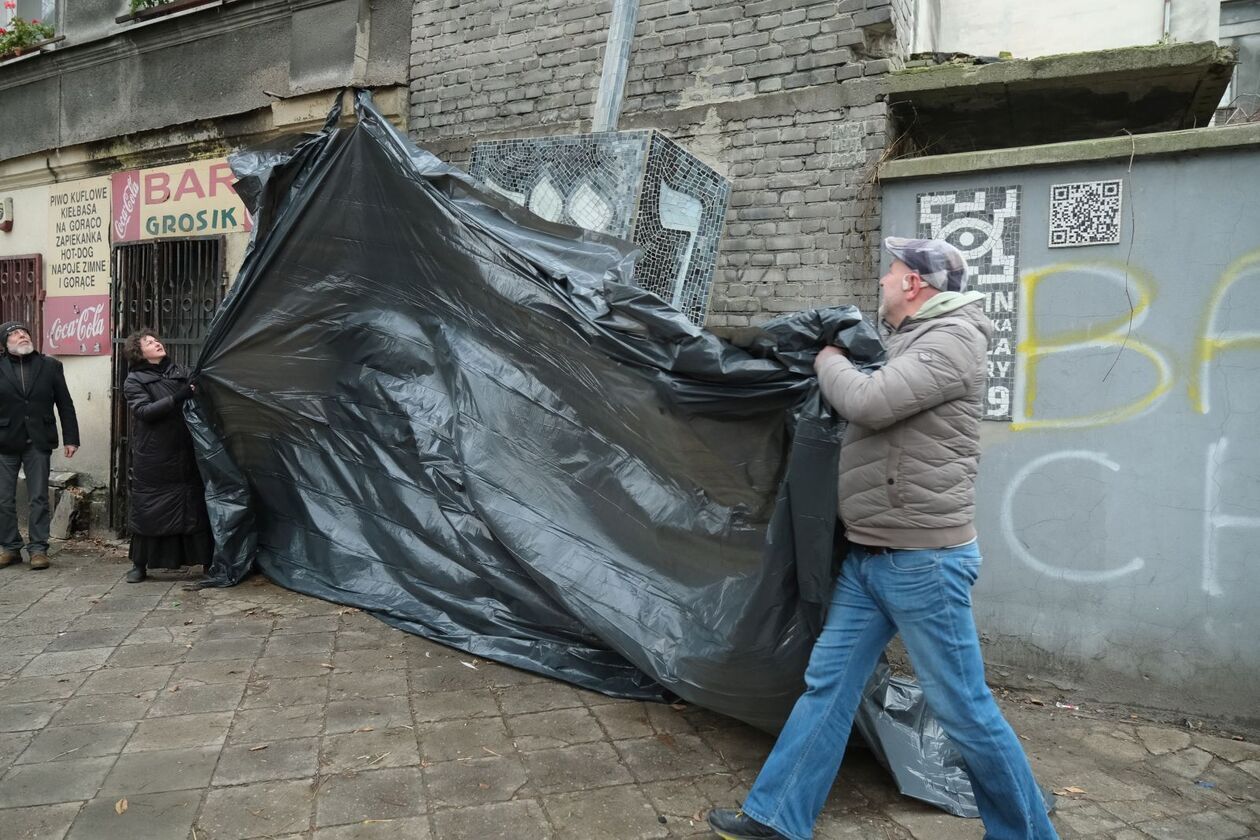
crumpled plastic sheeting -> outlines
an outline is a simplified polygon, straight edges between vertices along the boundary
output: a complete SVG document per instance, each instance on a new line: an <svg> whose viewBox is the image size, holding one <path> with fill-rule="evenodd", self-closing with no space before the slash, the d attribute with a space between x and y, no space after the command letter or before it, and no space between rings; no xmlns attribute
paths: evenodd
<svg viewBox="0 0 1260 840"><path fill-rule="evenodd" d="M901 792L961 816L978 817L973 789L960 754L927 708L921 689L913 679L893 675L887 660L882 658L864 690L854 725L877 759L893 776Z"/></svg>
<svg viewBox="0 0 1260 840"><path fill-rule="evenodd" d="M699 329L656 297L628 284L635 254L622 240L547 222L488 191L400 136L359 91L356 125L341 128L336 107L323 131L231 158L241 194L255 214L255 234L240 273L213 322L198 368L199 397L186 408L202 462L217 550L206 584L232 586L256 566L282 586L371 612L390 624L468 652L620 697L660 700L676 696L772 731L780 726L803 687L804 667L832 587L841 540L836 532L836 474L841 424L819 396L812 358L827 342L845 346L858 361L878 363L883 353L877 334L852 306L801 313L767 324L740 348ZM917 760L923 776L948 772Z"/></svg>
<svg viewBox="0 0 1260 840"><path fill-rule="evenodd" d="M960 754L927 707L921 688L913 679L893 674L887 660L882 658L863 692L855 726L878 760L893 776L901 793L937 806L958 816L979 817L973 789ZM1054 811L1056 796L1043 785L1040 790L1048 813Z"/></svg>

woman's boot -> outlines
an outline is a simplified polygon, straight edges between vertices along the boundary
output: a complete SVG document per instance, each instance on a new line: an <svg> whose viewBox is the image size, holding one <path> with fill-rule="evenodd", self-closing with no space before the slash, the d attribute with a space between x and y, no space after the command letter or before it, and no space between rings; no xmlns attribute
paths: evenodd
<svg viewBox="0 0 1260 840"><path fill-rule="evenodd" d="M126 573L125 580L128 583L138 583L144 581L147 576L145 567L138 564L136 564Z"/></svg>

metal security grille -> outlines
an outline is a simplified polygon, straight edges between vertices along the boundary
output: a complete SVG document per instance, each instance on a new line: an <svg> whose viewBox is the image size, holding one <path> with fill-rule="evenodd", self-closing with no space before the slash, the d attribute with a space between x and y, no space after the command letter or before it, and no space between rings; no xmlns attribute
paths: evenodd
<svg viewBox="0 0 1260 840"><path fill-rule="evenodd" d="M28 324L32 330L32 337L38 349L42 344L42 305L44 294L41 255L27 255L14 257L0 258L0 322L19 321Z"/></svg>
<svg viewBox="0 0 1260 840"><path fill-rule="evenodd" d="M220 237L158 240L114 245L112 253L113 399L110 524L119 534L125 533L129 483L129 445L130 414L121 389L129 367L122 348L126 337L137 329L150 328L157 334L176 363L191 368L195 363L206 336L211 317L222 299L226 282L224 266L224 239Z"/></svg>
<svg viewBox="0 0 1260 840"><path fill-rule="evenodd" d="M1238 51L1238 59L1230 85L1216 115L1218 124L1235 124L1245 122L1260 122L1260 0L1232 0L1220 3L1220 24L1218 41L1221 46L1234 46Z"/></svg>

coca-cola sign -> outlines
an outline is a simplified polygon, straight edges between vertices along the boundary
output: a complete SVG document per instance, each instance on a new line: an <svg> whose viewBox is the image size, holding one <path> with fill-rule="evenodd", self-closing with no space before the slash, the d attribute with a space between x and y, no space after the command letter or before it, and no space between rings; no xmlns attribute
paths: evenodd
<svg viewBox="0 0 1260 840"><path fill-rule="evenodd" d="M112 241L117 242L131 241L139 239L140 185L139 173L132 171L114 174L112 181Z"/></svg>
<svg viewBox="0 0 1260 840"><path fill-rule="evenodd" d="M43 352L52 355L108 355L110 351L109 295L47 297L44 303L44 319Z"/></svg>

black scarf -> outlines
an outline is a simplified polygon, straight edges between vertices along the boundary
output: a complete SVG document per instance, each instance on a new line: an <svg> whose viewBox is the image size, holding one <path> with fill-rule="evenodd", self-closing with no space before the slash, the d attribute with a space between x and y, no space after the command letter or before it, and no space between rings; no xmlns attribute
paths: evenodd
<svg viewBox="0 0 1260 840"><path fill-rule="evenodd" d="M140 371L152 371L161 374L165 374L172 364L171 358L167 355L155 363L144 360L131 365L131 370Z"/></svg>

